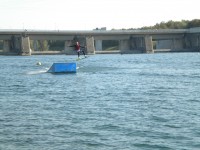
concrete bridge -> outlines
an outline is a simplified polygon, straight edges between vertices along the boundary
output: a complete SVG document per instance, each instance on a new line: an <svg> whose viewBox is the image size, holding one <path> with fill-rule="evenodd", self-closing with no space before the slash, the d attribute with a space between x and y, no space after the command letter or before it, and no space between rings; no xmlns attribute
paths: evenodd
<svg viewBox="0 0 200 150"><path fill-rule="evenodd" d="M95 52L102 50L102 41L107 40L114 40L118 41L119 45L119 49L120 53L149 53L169 51L176 52L194 52L200 50L200 28L193 28L189 29L171 29L149 30L102 30L80 31L54 30L0 30L0 38L3 42L2 54L12 53L20 55L30 55L37 49L37 45L35 43L36 40L60 40L65 41L65 45L63 48L63 53L68 54L72 54L72 48L68 46L71 46L77 39L82 45L86 45L88 54L95 54ZM31 46L31 40L34 45Z"/></svg>

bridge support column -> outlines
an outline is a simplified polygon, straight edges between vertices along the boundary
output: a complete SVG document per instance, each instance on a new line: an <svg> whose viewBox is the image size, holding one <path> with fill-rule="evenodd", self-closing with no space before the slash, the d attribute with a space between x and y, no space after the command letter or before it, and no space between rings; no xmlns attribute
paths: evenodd
<svg viewBox="0 0 200 150"><path fill-rule="evenodd" d="M119 48L121 52L131 51L130 50L130 41L128 40L120 40L119 43Z"/></svg>
<svg viewBox="0 0 200 150"><path fill-rule="evenodd" d="M6 53L10 52L10 41L8 40L4 40L3 43L3 52Z"/></svg>
<svg viewBox="0 0 200 150"><path fill-rule="evenodd" d="M94 40L94 38L90 36L91 37L87 36L89 37L86 37L86 44L87 50L87 54L95 54Z"/></svg>
<svg viewBox="0 0 200 150"><path fill-rule="evenodd" d="M102 49L102 40L95 40L95 47L96 51L101 51Z"/></svg>
<svg viewBox="0 0 200 150"><path fill-rule="evenodd" d="M154 53L152 40L152 36L145 36L145 49L146 53Z"/></svg>
<svg viewBox="0 0 200 150"><path fill-rule="evenodd" d="M21 43L22 45L21 55L26 56L30 56L31 54L30 42L29 37L22 37Z"/></svg>

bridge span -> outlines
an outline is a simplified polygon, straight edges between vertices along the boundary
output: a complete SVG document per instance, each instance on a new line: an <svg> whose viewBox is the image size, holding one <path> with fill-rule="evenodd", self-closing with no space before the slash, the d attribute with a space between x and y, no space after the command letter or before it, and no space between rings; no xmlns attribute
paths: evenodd
<svg viewBox="0 0 200 150"><path fill-rule="evenodd" d="M0 30L0 40L3 41L2 48L3 54L11 53L15 53L19 55L31 55L32 52L37 50L37 46L34 41L51 40L59 40L66 41L62 52L66 54L72 54L72 47L68 47L78 40L82 45L86 45L88 54L94 54L98 51L102 51L102 41L107 40L114 40L118 41L119 45L119 49L120 53L148 53L161 52L166 50L173 52L194 52L200 50L200 28L193 28L189 29L171 29L149 30L93 30L89 31L71 30Z"/></svg>

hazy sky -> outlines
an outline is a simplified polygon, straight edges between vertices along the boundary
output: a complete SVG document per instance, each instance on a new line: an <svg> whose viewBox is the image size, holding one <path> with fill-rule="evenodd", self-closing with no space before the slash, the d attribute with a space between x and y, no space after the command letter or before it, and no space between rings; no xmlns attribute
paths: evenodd
<svg viewBox="0 0 200 150"><path fill-rule="evenodd" d="M0 0L0 29L37 29L60 30L91 30L96 28L107 27L108 30L112 29L133 28L137 28L145 26L149 26L154 25L163 21L167 21L171 20L176 21L198 19L200 19L199 6L198 0Z"/></svg>

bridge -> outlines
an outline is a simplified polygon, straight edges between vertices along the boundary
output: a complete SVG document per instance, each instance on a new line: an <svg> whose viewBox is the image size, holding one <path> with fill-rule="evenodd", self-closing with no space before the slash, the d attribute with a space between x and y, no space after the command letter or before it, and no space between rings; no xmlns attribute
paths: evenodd
<svg viewBox="0 0 200 150"><path fill-rule="evenodd" d="M102 41L107 40L113 40L118 41L119 45L118 45L120 53L149 53L169 51L172 52L195 52L200 50L200 28L193 28L189 29L170 29L148 30L98 30L84 31L76 30L78 31L58 30L0 30L0 39L2 42L2 54L6 54L13 53L19 55L30 55L36 51L37 51L37 45L35 41L50 40L60 40L65 42L62 53L68 54L72 54L72 47L68 47L78 40L82 45L86 45L87 49L87 54L94 54L102 50Z"/></svg>

